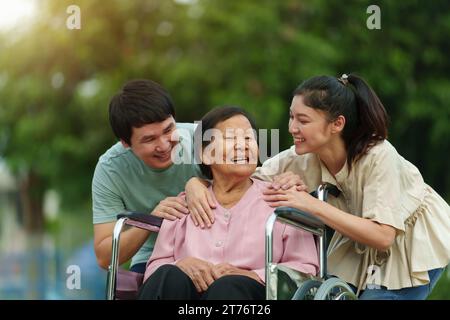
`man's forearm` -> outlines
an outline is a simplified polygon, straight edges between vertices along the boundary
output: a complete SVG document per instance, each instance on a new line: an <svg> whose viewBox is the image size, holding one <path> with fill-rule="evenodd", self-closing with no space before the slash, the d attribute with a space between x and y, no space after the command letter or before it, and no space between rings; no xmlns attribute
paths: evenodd
<svg viewBox="0 0 450 320"><path fill-rule="evenodd" d="M119 265L127 261L132 258L145 242L149 235L149 231L133 227L122 232L120 237L119 258ZM109 265L111 260L112 248L112 236L104 239L99 245L97 251L101 252L97 255L97 259L98 263L102 268L107 269Z"/></svg>

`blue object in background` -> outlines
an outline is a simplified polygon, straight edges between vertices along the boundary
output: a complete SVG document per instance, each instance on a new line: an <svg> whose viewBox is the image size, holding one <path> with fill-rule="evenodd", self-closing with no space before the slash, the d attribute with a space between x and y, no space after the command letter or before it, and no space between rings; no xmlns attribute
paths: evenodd
<svg viewBox="0 0 450 320"><path fill-rule="evenodd" d="M7 253L0 254L0 299L17 299L50 300L68 299L83 300L92 300L105 299L106 271L100 268L97 264L93 244L93 239L76 250L67 259L63 259L66 255L61 248L50 249L41 247L31 249L25 252ZM69 266L75 266L79 268L80 284L80 288L70 290L67 286L67 281L73 273L67 273Z"/></svg>
<svg viewBox="0 0 450 320"><path fill-rule="evenodd" d="M64 295L66 299L85 299L94 300L105 299L105 288L107 276L107 272L98 266L94 250L93 239L74 252L74 254L68 259L63 267L64 269L64 278L58 282L64 285ZM66 283L72 273L66 273L70 265L79 267L81 278L81 289L68 289Z"/></svg>

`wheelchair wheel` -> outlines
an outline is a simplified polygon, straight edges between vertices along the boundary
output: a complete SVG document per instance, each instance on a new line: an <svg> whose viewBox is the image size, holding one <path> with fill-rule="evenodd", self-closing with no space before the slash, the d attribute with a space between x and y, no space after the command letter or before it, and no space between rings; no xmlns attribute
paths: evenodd
<svg viewBox="0 0 450 320"><path fill-rule="evenodd" d="M357 298L355 294L348 284L342 280L338 278L330 278L324 282L319 288L315 296L314 295L314 300L356 300Z"/></svg>
<svg viewBox="0 0 450 320"><path fill-rule="evenodd" d="M321 281L315 280L307 280L300 285L293 296L291 300L314 300L314 298L318 290L322 283Z"/></svg>

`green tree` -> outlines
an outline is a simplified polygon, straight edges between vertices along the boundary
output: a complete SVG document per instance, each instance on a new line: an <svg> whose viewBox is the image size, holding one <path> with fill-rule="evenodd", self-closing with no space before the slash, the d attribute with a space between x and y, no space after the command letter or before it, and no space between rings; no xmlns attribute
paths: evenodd
<svg viewBox="0 0 450 320"><path fill-rule="evenodd" d="M184 1L155 0L149 1L76 1L81 10L82 30L69 30L64 26L68 15L65 10L73 1L40 1L40 16L30 30L21 34L0 34L0 153L19 177L29 229L42 229L41 195L48 188L55 188L62 194L64 206L89 206L91 178L97 159L115 140L108 125L107 110L110 97L130 78L151 78L167 87L176 102L178 121L194 121L216 105L230 104L241 105L254 115L260 128L280 128L280 148L286 148L291 142L287 129L288 109L293 89L304 79L319 74L337 75L354 71L365 77L379 94L391 116L390 138L401 154L419 167L427 182L448 199L450 195L450 171L446 170L446 159L449 155L449 108L450 82L448 78L449 62L445 55L449 50L450 13L448 1L438 0L432 2L412 1L404 2L380 1L382 30L368 30L366 26L368 1L327 1L323 0L247 1L210 0Z"/></svg>

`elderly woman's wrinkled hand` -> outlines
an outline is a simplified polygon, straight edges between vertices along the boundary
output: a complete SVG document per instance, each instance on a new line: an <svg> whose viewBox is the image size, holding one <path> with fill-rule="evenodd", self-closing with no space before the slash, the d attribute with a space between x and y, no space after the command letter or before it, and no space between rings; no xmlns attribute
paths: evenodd
<svg viewBox="0 0 450 320"><path fill-rule="evenodd" d="M179 260L176 264L177 267L181 269L184 273L188 275L193 282L198 292L203 292L207 290L210 285L214 282L213 273L213 264L209 262L196 258L192 257L188 257Z"/></svg>
<svg viewBox="0 0 450 320"><path fill-rule="evenodd" d="M221 263L214 265L212 270L213 272L213 276L215 280L219 279L221 277L228 275L240 275L249 277L261 283L262 283L262 281L259 277L256 272L249 270L242 269L234 266L228 263Z"/></svg>

